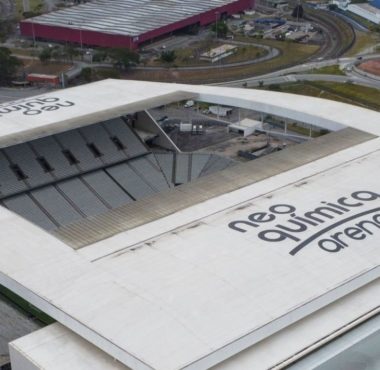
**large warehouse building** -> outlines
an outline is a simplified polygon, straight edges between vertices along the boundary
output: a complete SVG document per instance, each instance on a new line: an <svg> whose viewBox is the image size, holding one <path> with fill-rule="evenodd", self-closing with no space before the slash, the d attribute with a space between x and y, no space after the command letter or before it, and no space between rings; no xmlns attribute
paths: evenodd
<svg viewBox="0 0 380 370"><path fill-rule="evenodd" d="M20 23L21 34L30 37L63 42L71 42L85 45L107 47L126 47L134 49L142 44L171 33L194 25L205 26L223 17L251 8L254 4L254 0L144 0L95 0L87 3L25 20Z"/></svg>
<svg viewBox="0 0 380 370"><path fill-rule="evenodd" d="M378 242L380 233L380 113L328 100L274 92L206 86L194 86L132 81L107 80L0 105L0 284L55 319L56 323L9 343L13 370L184 370L289 369L296 370L379 369L380 311L380 255ZM239 107L303 122L332 130L327 135L250 162L234 164L220 157L207 154L180 153L151 117L148 109L185 99Z"/></svg>

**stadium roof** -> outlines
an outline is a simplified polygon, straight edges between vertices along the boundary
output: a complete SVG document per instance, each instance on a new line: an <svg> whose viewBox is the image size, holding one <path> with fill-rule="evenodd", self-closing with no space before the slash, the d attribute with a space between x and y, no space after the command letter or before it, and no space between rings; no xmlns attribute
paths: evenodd
<svg viewBox="0 0 380 370"><path fill-rule="evenodd" d="M233 0L162 0L158 1L152 0L115 0L111 1L105 0L96 0L90 2L62 10L46 14L34 18L29 22L35 22L41 24L55 26L63 26L67 28L78 29L102 32L113 34L136 36L168 25L234 2Z"/></svg>
<svg viewBox="0 0 380 370"><path fill-rule="evenodd" d="M132 111L143 106L145 96L147 106L177 92L194 95L199 100L254 109L336 129L346 126L357 127L370 134L365 141L290 168L280 158L268 163L268 176L246 185L244 177L255 178L255 173L236 174L234 188L153 220L127 231L123 231L76 251L55 238L0 207L0 237L2 241L0 252L0 282L57 320L64 326L132 369L204 369L214 366L271 336L349 295L366 289L380 276L380 258L377 235L380 231L380 203L378 170L380 142L379 113L331 101L256 90L109 80L45 95L42 99L52 98L74 103L64 109L46 109L37 116L25 116L21 110L13 110L0 118L1 128L8 138L48 135L69 127L88 124L90 115L103 118ZM318 340L345 325L340 317L330 316L325 326L318 329ZM379 304L380 295L373 295L369 305L355 305L355 318L365 315ZM309 339L302 336L295 339L295 347L305 348ZM89 102L99 102L92 114ZM273 177L271 166L279 168ZM184 198L193 196L184 192Z"/></svg>
<svg viewBox="0 0 380 370"><path fill-rule="evenodd" d="M376 135L380 134L380 127L378 123L378 113L366 109L328 100L321 100L305 96L286 94L279 94L268 91L245 89L240 89L238 96L234 88L172 84L132 81L125 81L109 79L86 85L57 91L47 94L17 101L0 104L0 147L8 146L91 124L97 121L118 117L122 114L126 114L180 100L195 99L228 106L238 106L270 114L275 114L335 131L344 127L356 127L360 122L360 129ZM323 102L323 111L316 102Z"/></svg>

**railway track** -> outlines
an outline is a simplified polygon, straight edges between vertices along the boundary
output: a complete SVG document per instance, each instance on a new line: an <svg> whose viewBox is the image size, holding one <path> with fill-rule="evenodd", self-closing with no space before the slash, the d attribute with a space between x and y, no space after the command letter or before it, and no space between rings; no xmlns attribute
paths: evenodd
<svg viewBox="0 0 380 370"><path fill-rule="evenodd" d="M307 8L305 11L305 19L306 19L318 25L322 30L325 37L325 42L317 53L313 57L313 59L318 58L331 59L340 57L350 49L354 43L356 38L355 32L351 24L347 23L342 19L334 14L327 11L321 10L317 11Z"/></svg>

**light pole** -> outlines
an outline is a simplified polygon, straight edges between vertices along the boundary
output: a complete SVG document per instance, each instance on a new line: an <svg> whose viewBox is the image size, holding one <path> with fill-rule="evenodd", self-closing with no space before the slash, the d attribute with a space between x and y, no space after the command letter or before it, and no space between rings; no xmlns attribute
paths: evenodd
<svg viewBox="0 0 380 370"><path fill-rule="evenodd" d="M215 27L216 41L218 38L218 28L217 30L218 24L218 17L219 13L217 10L215 13Z"/></svg>
<svg viewBox="0 0 380 370"><path fill-rule="evenodd" d="M82 26L81 23L79 27L80 33L80 46L83 53L83 47L82 32Z"/></svg>
<svg viewBox="0 0 380 370"><path fill-rule="evenodd" d="M77 23L79 27L80 44L80 47L83 55L83 45L82 30L83 18Z"/></svg>
<svg viewBox="0 0 380 370"><path fill-rule="evenodd" d="M32 24L32 28L33 44L34 49L36 47L35 32L34 25L33 16L31 19Z"/></svg>

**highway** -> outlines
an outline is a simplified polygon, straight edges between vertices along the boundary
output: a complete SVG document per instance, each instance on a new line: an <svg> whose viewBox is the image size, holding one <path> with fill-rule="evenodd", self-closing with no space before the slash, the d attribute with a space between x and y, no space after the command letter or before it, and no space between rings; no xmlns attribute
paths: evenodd
<svg viewBox="0 0 380 370"><path fill-rule="evenodd" d="M214 84L213 85L236 87L255 87L259 86L261 82L265 85L272 84L279 84L288 82L307 81L328 81L344 83L348 82L370 87L380 89L380 79L374 79L364 73L360 73L354 67L359 61L357 57L348 57L343 58L315 61L287 68L282 70L259 76L244 79ZM301 73L307 71L337 64L346 70L346 76L342 75L333 75L317 74ZM380 54L373 54L369 55L361 56L360 62L367 60L380 58Z"/></svg>
<svg viewBox="0 0 380 370"><path fill-rule="evenodd" d="M262 82L264 85L306 81L327 81L341 83L352 83L378 89L380 89L380 78L374 78L366 73L354 67L357 63L362 61L380 58L380 54L371 54L369 55L361 56L359 61L358 57L352 57L324 60L317 60L259 76L227 82L212 84L216 86L241 87L258 87ZM35 95L42 94L52 89L34 88L0 88L0 103L8 101L20 99ZM338 64L345 69L346 75L337 75L319 74L305 73L307 71Z"/></svg>

